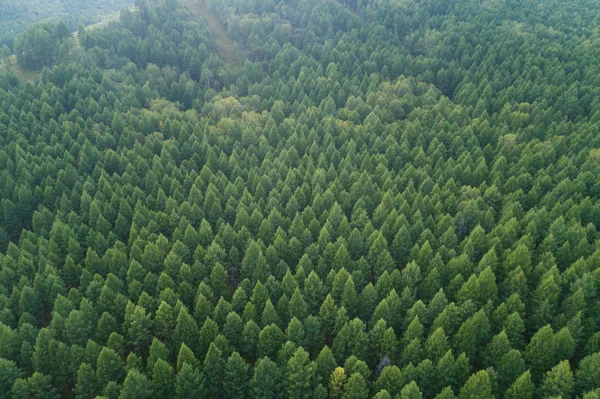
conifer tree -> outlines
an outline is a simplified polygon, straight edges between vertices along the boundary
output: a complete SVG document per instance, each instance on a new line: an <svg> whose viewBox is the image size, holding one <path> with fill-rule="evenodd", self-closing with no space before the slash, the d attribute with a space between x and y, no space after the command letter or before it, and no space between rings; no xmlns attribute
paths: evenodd
<svg viewBox="0 0 600 399"><path fill-rule="evenodd" d="M366 399L369 394L369 390L366 381L360 373L353 373L348 379L344 386L344 390L342 394L342 399Z"/></svg>
<svg viewBox="0 0 600 399"><path fill-rule="evenodd" d="M251 396L257 398L281 398L283 395L283 376L280 368L272 361L269 358L265 357L258 360L254 369L253 376L250 383Z"/></svg>
<svg viewBox="0 0 600 399"><path fill-rule="evenodd" d="M174 392L175 378L173 369L166 360L162 359L158 359L154 365L152 372L152 377L151 384L154 397L155 396L161 397L165 397L170 395Z"/></svg>
<svg viewBox="0 0 600 399"><path fill-rule="evenodd" d="M534 394L534 386L531 378L531 374L528 370L515 380L515 382L506 390L505 397L512 399L531 399Z"/></svg>
<svg viewBox="0 0 600 399"><path fill-rule="evenodd" d="M460 399L475 398L488 398L490 399L494 397L492 389L492 384L490 380L489 374L485 370L481 370L470 377L460 390L459 397Z"/></svg>
<svg viewBox="0 0 600 399"><path fill-rule="evenodd" d="M175 390L177 398L181 399L193 397L200 397L201 393L203 393L203 379L201 374L196 367L186 362L185 362L177 373L175 384Z"/></svg>
<svg viewBox="0 0 600 399"><path fill-rule="evenodd" d="M541 390L544 395L548 397L559 396L565 398L571 397L574 383L573 379L573 375L568 361L562 361L546 373L541 385Z"/></svg>
<svg viewBox="0 0 600 399"><path fill-rule="evenodd" d="M213 342L211 344L203 363L203 370L205 378L204 389L205 394L209 397L217 398L222 396L224 391L223 389L225 381L226 373L225 362L222 357L222 353Z"/></svg>
<svg viewBox="0 0 600 399"><path fill-rule="evenodd" d="M97 390L96 378L96 374L92 366L86 363L82 363L78 369L77 374L77 381L74 392L77 399L86 399L95 398Z"/></svg>
<svg viewBox="0 0 600 399"><path fill-rule="evenodd" d="M249 366L242 358L238 352L233 352L227 362L225 373L224 386L225 396L231 398L246 398L248 395L249 382L248 371Z"/></svg>
<svg viewBox="0 0 600 399"><path fill-rule="evenodd" d="M122 389L118 399L130 399L139 398L143 399L148 398L152 395L152 390L150 386L149 382L145 375L141 373L135 369L131 369L128 373L124 381Z"/></svg>
<svg viewBox="0 0 600 399"><path fill-rule="evenodd" d="M308 354L303 348L298 348L288 362L286 368L284 387L288 396L292 398L309 398L312 390L311 387L315 375L315 363L310 361Z"/></svg>

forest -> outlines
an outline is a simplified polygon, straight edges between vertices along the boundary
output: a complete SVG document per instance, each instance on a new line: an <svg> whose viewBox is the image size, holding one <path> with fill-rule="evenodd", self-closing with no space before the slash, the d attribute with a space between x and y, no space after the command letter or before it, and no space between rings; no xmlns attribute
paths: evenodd
<svg viewBox="0 0 600 399"><path fill-rule="evenodd" d="M17 66L40 73L34 82L19 80L10 67L0 74L0 399L157 399L161 398L392 399L599 399L600 395L600 35L600 2L593 0L359 0L208 0L202 4L213 24L187 7L205 0L136 0L135 9L122 8L119 19L92 31L80 27L75 41L65 21L31 24L13 39ZM213 30L217 19L236 46L236 59L224 56L223 32Z"/></svg>
<svg viewBox="0 0 600 399"><path fill-rule="evenodd" d="M18 0L1 0L0 5L0 46L5 45L12 47L14 37L24 31L34 22L63 22L71 31L75 31L79 23L87 24L99 22L102 18L118 11L122 7L130 7L134 0Z"/></svg>

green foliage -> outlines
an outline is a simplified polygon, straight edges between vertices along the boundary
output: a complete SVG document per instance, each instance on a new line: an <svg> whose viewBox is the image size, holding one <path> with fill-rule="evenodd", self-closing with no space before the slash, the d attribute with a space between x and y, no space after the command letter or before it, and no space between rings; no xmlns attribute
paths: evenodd
<svg viewBox="0 0 600 399"><path fill-rule="evenodd" d="M400 398L403 399L421 399L423 396L414 380L408 384L403 387L400 394Z"/></svg>
<svg viewBox="0 0 600 399"><path fill-rule="evenodd" d="M175 390L177 398L181 399L193 397L199 397L202 391L203 393L202 376L196 367L186 362L176 374Z"/></svg>
<svg viewBox="0 0 600 399"><path fill-rule="evenodd" d="M290 398L309 398L311 394L311 385L314 378L315 364L309 360L309 355L304 349L298 348L287 363L284 384L285 391Z"/></svg>
<svg viewBox="0 0 600 399"><path fill-rule="evenodd" d="M600 352L588 356L581 360L581 361L576 372L577 390L578 392L583 393L597 388L597 383L600 377Z"/></svg>
<svg viewBox="0 0 600 399"><path fill-rule="evenodd" d="M149 382L145 375L140 373L137 369L131 369L124 380L123 387L119 396L119 399L132 399L137 398L144 399L149 398L152 394L152 390L150 386Z"/></svg>
<svg viewBox="0 0 600 399"><path fill-rule="evenodd" d="M535 387L532 381L530 372L526 371L519 377L515 381L508 389L505 394L506 399L531 399L533 396Z"/></svg>
<svg viewBox="0 0 600 399"><path fill-rule="evenodd" d="M78 46L69 36L72 25L45 23L21 30L14 47L19 66L42 71L37 82L23 84L8 70L0 79L0 396L31 397L324 398L472 398L595 397L600 379L598 285L600 208L599 52L593 18L600 10L592 0L533 2L406 1L272 2L140 0L106 28L78 31ZM238 43L244 63L226 63L224 34ZM6 48L1 48L0 69L8 69ZM2 4L0 15L14 18L15 10ZM197 19L184 5L205 17Z"/></svg>
<svg viewBox="0 0 600 399"><path fill-rule="evenodd" d="M19 67L30 70L40 70L44 67L50 67L57 58L59 46L64 38L59 36L56 27L51 23L34 25L16 37L14 43L14 50Z"/></svg>
<svg viewBox="0 0 600 399"><path fill-rule="evenodd" d="M2 25L0 29L0 44L11 44L15 35L26 29L29 24L42 20L65 21L60 23L60 36L67 35L76 30L79 20L87 24L98 22L108 15L117 11L122 7L130 7L133 2L120 0L94 1L81 2L74 0L23 1L19 2L11 0L2 3Z"/></svg>
<svg viewBox="0 0 600 399"><path fill-rule="evenodd" d="M542 382L541 389L542 392L545 397L551 397L558 396L564 398L570 398L574 387L573 375L568 361L563 361L547 372Z"/></svg>
<svg viewBox="0 0 600 399"><path fill-rule="evenodd" d="M164 397L171 395L174 391L175 376L173 369L168 362L162 359L158 359L153 368L152 373L152 382L151 380L152 391L155 396L159 396Z"/></svg>
<svg viewBox="0 0 600 399"><path fill-rule="evenodd" d="M492 391L492 387L489 375L486 370L481 370L470 377L460 390L459 399L478 398L493 398L494 396Z"/></svg>
<svg viewBox="0 0 600 399"><path fill-rule="evenodd" d="M248 396L249 383L248 382L248 364L243 359L238 352L233 352L227 361L224 386L224 389L226 397L244 398Z"/></svg>
<svg viewBox="0 0 600 399"><path fill-rule="evenodd" d="M21 373L18 368L16 363L12 361L0 358L0 398L5 399L9 399L9 394L15 382L20 376Z"/></svg>
<svg viewBox="0 0 600 399"><path fill-rule="evenodd" d="M251 397L264 399L269 398L281 398L283 394L283 375L281 370L278 365L266 357L265 357L258 360L254 368L253 376L250 382Z"/></svg>
<svg viewBox="0 0 600 399"><path fill-rule="evenodd" d="M51 383L51 377L35 372L33 375L26 379L20 378L15 380L15 381L10 392L11 397L17 399L24 399L33 397L43 399L58 399L60 396Z"/></svg>

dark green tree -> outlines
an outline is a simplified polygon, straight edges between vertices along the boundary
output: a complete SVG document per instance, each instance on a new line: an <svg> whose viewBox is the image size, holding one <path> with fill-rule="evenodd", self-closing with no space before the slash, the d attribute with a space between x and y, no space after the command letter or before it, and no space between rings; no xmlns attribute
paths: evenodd
<svg viewBox="0 0 600 399"><path fill-rule="evenodd" d="M123 383L123 387L119 396L119 399L126 399L141 398L143 399L151 397L152 393L151 385L146 376L135 369L131 369L128 373Z"/></svg>
<svg viewBox="0 0 600 399"><path fill-rule="evenodd" d="M358 373L353 373L348 379L345 384L341 397L343 399L364 399L368 398L369 390L366 382L362 375Z"/></svg>
<svg viewBox="0 0 600 399"><path fill-rule="evenodd" d="M226 397L231 398L244 398L248 397L249 389L249 379L248 372L249 366L243 359L238 352L233 352L227 362L225 373L224 388Z"/></svg>
<svg viewBox="0 0 600 399"><path fill-rule="evenodd" d="M481 370L470 377L460 390L459 397L460 399L475 398L487 398L491 399L494 398L492 384L488 372L484 370Z"/></svg>
<svg viewBox="0 0 600 399"><path fill-rule="evenodd" d="M58 399L60 396L56 389L52 386L50 377L36 372L33 375L26 379L20 378L16 379L10 392L10 397L20 399L32 398L49 399Z"/></svg>
<svg viewBox="0 0 600 399"><path fill-rule="evenodd" d="M307 352L302 348L298 348L288 362L286 368L284 384L285 391L290 398L309 398L312 392L313 379L315 378L315 364L311 361Z"/></svg>
<svg viewBox="0 0 600 399"><path fill-rule="evenodd" d="M222 353L214 343L211 344L203 363L203 370L205 379L204 386L204 392L207 397L217 398L222 396L224 392L223 388L224 386L226 374L226 364L222 357Z"/></svg>
<svg viewBox="0 0 600 399"><path fill-rule="evenodd" d="M531 399L533 396L535 387L532 381L530 372L526 371L518 378L515 381L507 390L505 393L505 397L509 399Z"/></svg>
<svg viewBox="0 0 600 399"><path fill-rule="evenodd" d="M0 393L1 391L0 398L5 399L9 399L9 394L13 385L17 379L21 376L21 372L18 368L15 362L5 359L0 359Z"/></svg>
<svg viewBox="0 0 600 399"><path fill-rule="evenodd" d="M255 398L281 398L283 395L283 375L280 368L272 361L269 358L265 357L258 360L255 365L252 378L250 381L250 388L251 396Z"/></svg>
<svg viewBox="0 0 600 399"><path fill-rule="evenodd" d="M175 386L175 377L173 369L167 361L163 359L158 359L154 364L152 371L152 377L151 384L153 395L157 397L166 397L173 394Z"/></svg>

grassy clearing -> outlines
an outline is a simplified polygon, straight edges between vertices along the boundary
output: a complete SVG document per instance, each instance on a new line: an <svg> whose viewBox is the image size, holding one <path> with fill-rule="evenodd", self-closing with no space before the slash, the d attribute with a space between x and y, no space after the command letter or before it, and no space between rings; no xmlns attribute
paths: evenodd
<svg viewBox="0 0 600 399"><path fill-rule="evenodd" d="M105 18L98 22L87 26L85 27L86 31L89 31L100 28L105 27L110 23L113 22L118 21L120 17L120 11L109 15ZM78 37L78 33L77 31L72 34L72 36L75 40L75 41L79 46ZM130 9L134 11L134 8Z"/></svg>
<svg viewBox="0 0 600 399"><path fill-rule="evenodd" d="M29 71L23 70L19 68L16 61L16 57L14 55L10 57L10 65L6 63L0 65L0 73L9 70L11 70L15 75L21 82L34 82L35 78L40 76L42 72L34 71Z"/></svg>
<svg viewBox="0 0 600 399"><path fill-rule="evenodd" d="M221 20L209 10L204 0L185 0L185 3L189 10L197 16L205 19L209 27L214 33L219 44L220 49L219 54L223 61L240 67L244 61L243 51L239 48L238 44L229 37Z"/></svg>

